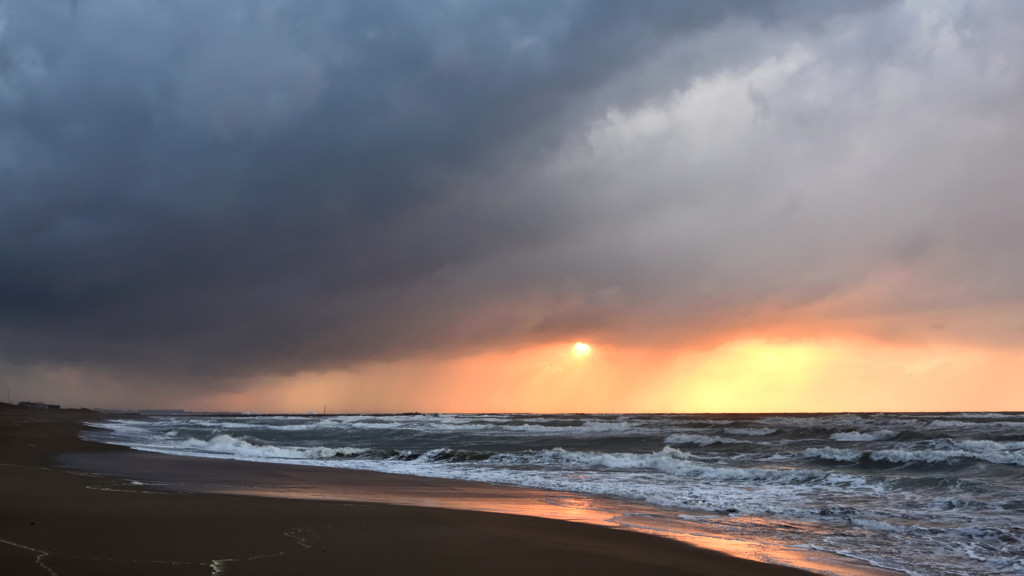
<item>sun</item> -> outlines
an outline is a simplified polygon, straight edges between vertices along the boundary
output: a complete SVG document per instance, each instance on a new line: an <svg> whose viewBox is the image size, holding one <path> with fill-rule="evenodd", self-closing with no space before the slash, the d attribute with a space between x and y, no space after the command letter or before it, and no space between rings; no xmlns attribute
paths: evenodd
<svg viewBox="0 0 1024 576"><path fill-rule="evenodd" d="M577 358L581 359L586 357L590 355L592 351L591 346L583 342L578 342L573 345L572 350L572 354Z"/></svg>

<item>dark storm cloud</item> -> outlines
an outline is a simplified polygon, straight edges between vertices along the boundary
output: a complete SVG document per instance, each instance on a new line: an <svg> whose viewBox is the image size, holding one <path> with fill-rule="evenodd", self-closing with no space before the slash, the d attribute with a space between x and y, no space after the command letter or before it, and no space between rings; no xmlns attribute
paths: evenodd
<svg viewBox="0 0 1024 576"><path fill-rule="evenodd" d="M869 216L885 206L885 190L847 208L809 195L789 174L801 173L825 183L858 132L856 100L833 105L774 93L770 82L748 94L766 117L783 119L778 133L752 135L747 148L726 141L717 161L690 167L664 151L678 131L628 144L648 108L659 123L674 121L660 112L707 83L789 56L797 64L778 79L832 96L840 82L878 79L879 62L914 56L900 12L862 3L849 15L834 3L752 2L437 3L239 2L31 2L3 4L0 42L0 356L8 362L110 366L145 371L229 376L339 366L363 359L552 338L587 331L625 340L646 332L687 334L741 324L763 316L746 311L768 300L785 309L818 302L864 280L879 262L925 260L945 241L974 252L1008 240L952 237L921 226L887 236L901 224L884 225L884 247L833 232L839 216ZM784 142L789 136L808 148L805 157L783 156L765 139L768 163L757 163L756 137ZM878 184L854 174L835 194L854 199L849 183ZM932 270L965 271L940 257ZM893 203L909 202L918 187L910 177L907 194ZM889 165L867 162L865 173L885 172ZM801 61L794 42L815 53ZM957 110L986 105L952 100ZM996 290L1019 284L995 279ZM726 137L716 127L704 140ZM856 30L867 22L877 37ZM874 310L892 302L858 304ZM970 28L970 8L959 19ZM845 304L834 316L853 315ZM894 221L909 213L897 205Z"/></svg>

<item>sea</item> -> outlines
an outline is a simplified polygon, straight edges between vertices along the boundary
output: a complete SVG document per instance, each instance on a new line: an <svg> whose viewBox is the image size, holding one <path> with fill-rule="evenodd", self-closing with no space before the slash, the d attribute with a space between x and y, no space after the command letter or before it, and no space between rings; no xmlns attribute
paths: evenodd
<svg viewBox="0 0 1024 576"><path fill-rule="evenodd" d="M730 551L759 548L761 559L813 567L821 573L852 574L841 566L863 566L915 576L967 576L1024 574L1024 413L728 414L543 414L259 415L186 413L163 415L126 415L97 422L82 435L87 439L166 454L353 469L544 489L573 498L552 498L558 505L598 508L610 524ZM836 563L802 563L792 557L834 557Z"/></svg>

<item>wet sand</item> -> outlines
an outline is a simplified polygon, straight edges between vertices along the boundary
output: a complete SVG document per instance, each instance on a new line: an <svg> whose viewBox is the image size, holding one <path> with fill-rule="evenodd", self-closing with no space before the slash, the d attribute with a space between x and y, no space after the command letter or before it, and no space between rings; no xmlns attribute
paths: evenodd
<svg viewBox="0 0 1024 576"><path fill-rule="evenodd" d="M595 525L503 513L478 512L429 506L449 505L453 498L477 499L476 507L493 501L501 512L540 502L537 492L466 482L456 482L342 470L306 468L155 455L84 441L77 437L83 421L99 418L95 413L11 408L0 405L0 573L22 575L161 574L447 574L586 574L590 575L633 574L807 576L804 571L739 559L667 539ZM309 490L326 482L352 492L352 502L324 499ZM162 491L125 478L164 483ZM81 469L103 470L118 476L100 476ZM252 496L298 495L302 499ZM188 492L205 483L204 493ZM418 506L393 504L414 501Z"/></svg>

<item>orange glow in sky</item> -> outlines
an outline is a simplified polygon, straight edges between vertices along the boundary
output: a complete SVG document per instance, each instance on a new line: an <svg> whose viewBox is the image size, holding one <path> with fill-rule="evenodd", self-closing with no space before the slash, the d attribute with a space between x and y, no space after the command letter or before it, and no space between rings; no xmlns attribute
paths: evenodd
<svg viewBox="0 0 1024 576"><path fill-rule="evenodd" d="M1023 409L1024 392L1018 384L1024 372L1024 359L1013 352L948 345L902 347L869 342L841 340L777 341L745 337L708 350L644 350L601 345L601 355L577 344L557 343L510 351L490 352L451 359L420 359L364 365L352 370L300 374L289 378L263 378L248 390L209 397L206 405L189 408L273 412L330 412L804 412L833 411L958 411Z"/></svg>

